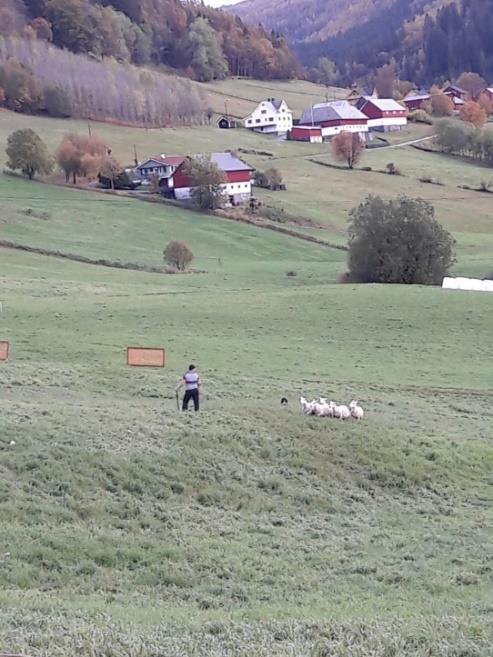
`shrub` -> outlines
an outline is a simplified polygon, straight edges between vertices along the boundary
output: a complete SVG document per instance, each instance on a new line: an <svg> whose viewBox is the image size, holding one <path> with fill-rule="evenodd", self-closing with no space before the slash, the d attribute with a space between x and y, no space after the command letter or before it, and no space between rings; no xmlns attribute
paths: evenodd
<svg viewBox="0 0 493 657"><path fill-rule="evenodd" d="M409 122L421 123L429 125L433 125L433 120L429 114L423 109L419 109L409 113L408 118Z"/></svg>
<svg viewBox="0 0 493 657"><path fill-rule="evenodd" d="M390 175L402 175L402 174L399 168L392 162L391 162L386 165L386 172Z"/></svg>
<svg viewBox="0 0 493 657"><path fill-rule="evenodd" d="M439 284L454 261L453 252L454 239L435 219L433 206L426 201L402 196L388 202L377 196L370 196L361 204L350 212L349 239L349 268L352 276L366 282L415 284Z"/></svg>
<svg viewBox="0 0 493 657"><path fill-rule="evenodd" d="M256 170L253 177L254 181L254 185L255 185L262 188L268 188L269 184L267 177L265 172L258 170Z"/></svg>
<svg viewBox="0 0 493 657"><path fill-rule="evenodd" d="M184 271L193 260L194 256L189 247L183 241L173 241L168 244L163 252L163 256L166 263L180 271Z"/></svg>

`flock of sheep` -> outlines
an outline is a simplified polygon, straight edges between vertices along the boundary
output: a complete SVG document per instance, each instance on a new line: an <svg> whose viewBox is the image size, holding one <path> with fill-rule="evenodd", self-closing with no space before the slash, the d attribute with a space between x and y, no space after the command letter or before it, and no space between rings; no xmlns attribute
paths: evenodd
<svg viewBox="0 0 493 657"><path fill-rule="evenodd" d="M304 415L314 415L318 417L330 417L345 420L351 418L358 420L362 420L364 416L364 411L357 401L353 400L348 406L343 404L339 405L332 401L328 401L324 398L320 398L318 401L314 400L310 402L301 395L300 400L301 407Z"/></svg>

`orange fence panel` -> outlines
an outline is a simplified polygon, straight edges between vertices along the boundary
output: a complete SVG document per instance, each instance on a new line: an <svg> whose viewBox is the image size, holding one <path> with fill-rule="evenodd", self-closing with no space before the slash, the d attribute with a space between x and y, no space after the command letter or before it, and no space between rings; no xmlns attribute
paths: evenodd
<svg viewBox="0 0 493 657"><path fill-rule="evenodd" d="M0 361L6 361L8 360L9 350L9 342L5 341L0 341Z"/></svg>
<svg viewBox="0 0 493 657"><path fill-rule="evenodd" d="M165 350L162 348L134 347L127 347L127 365L145 367L165 367Z"/></svg>

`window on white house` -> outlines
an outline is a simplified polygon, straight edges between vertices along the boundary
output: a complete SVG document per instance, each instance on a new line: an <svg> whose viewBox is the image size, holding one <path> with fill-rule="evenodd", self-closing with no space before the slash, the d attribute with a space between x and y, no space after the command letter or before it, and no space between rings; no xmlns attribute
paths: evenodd
<svg viewBox="0 0 493 657"><path fill-rule="evenodd" d="M268 120L270 122L274 122L274 118L273 117L269 117Z"/></svg>
<svg viewBox="0 0 493 657"><path fill-rule="evenodd" d="M256 123L260 123L262 121L260 119L256 119Z"/></svg>
<svg viewBox="0 0 493 657"><path fill-rule="evenodd" d="M267 112L267 110L266 109L262 109L261 112L262 114L266 114Z"/></svg>

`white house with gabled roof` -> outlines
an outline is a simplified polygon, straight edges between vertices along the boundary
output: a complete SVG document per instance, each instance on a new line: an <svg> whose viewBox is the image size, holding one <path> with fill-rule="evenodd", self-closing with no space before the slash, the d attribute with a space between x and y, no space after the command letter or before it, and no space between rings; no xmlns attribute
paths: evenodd
<svg viewBox="0 0 493 657"><path fill-rule="evenodd" d="M284 135L291 130L293 125L292 112L284 100L277 100L272 97L264 101L261 101L252 113L244 119L245 128L262 133Z"/></svg>

